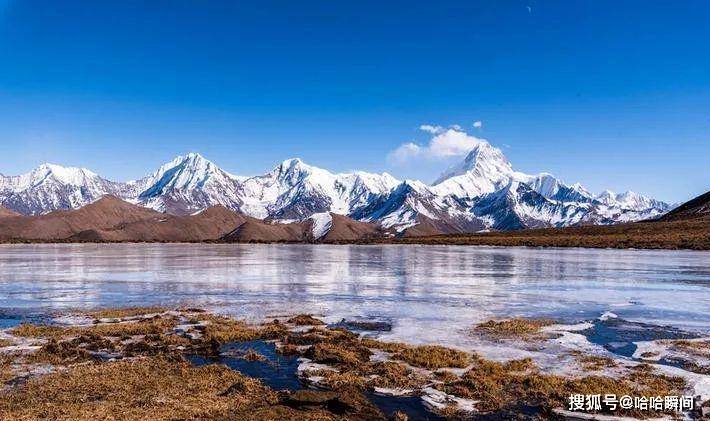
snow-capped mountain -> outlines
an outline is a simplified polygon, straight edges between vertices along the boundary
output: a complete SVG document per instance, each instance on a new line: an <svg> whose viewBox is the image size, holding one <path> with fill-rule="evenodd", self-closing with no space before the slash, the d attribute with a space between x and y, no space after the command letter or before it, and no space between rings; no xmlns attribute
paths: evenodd
<svg viewBox="0 0 710 421"><path fill-rule="evenodd" d="M201 211L210 206L221 205L231 209L239 209L243 203L240 196L239 182L244 179L231 174L219 168L215 164L196 153L190 153L184 156L179 156L172 161L162 166L155 172L149 176L139 180L125 183L121 192L120 196L133 202L160 211L175 214L190 214Z"/></svg>
<svg viewBox="0 0 710 421"><path fill-rule="evenodd" d="M415 180L399 181L390 175L359 172L337 174L307 164L296 158L286 160L264 175L246 177L230 174L197 153L179 156L144 178L122 183L107 180L88 170L44 164L29 173L18 176L0 176L0 206L25 214L40 214L55 210L79 208L107 194L159 211L181 215L197 213L211 206L220 205L256 218L287 221L312 219L315 236L327 232L329 213L369 222L400 232L419 226L418 232L468 232L493 229L502 230L582 224L608 224L656 217L670 210L671 205L631 192L617 194L607 191L595 197L579 184L568 185L548 173L530 175L516 171L500 150L481 139L461 163L450 168L431 186Z"/></svg>
<svg viewBox="0 0 710 421"><path fill-rule="evenodd" d="M669 204L631 192L616 195L607 191L596 197L578 183L569 186L547 172L532 176L515 170L499 149L481 140L459 165L447 171L435 182L433 189L440 195L450 195L471 206L469 210L473 215L484 220L488 228L502 230L542 227L557 227L581 224L609 224L617 222L627 222L655 217L671 210Z"/></svg>
<svg viewBox="0 0 710 421"><path fill-rule="evenodd" d="M387 173L375 174L360 172L349 174L334 174L322 169L305 164L299 158L286 160L266 175L246 178L241 184L244 205L240 210L255 217L285 220L304 219L316 213L329 212L345 215L353 214L362 207L368 205L373 198L393 189L400 182Z"/></svg>
<svg viewBox="0 0 710 421"><path fill-rule="evenodd" d="M79 208L94 201L107 194L116 194L122 185L104 179L88 169L61 166L52 164L43 164L30 172L17 176L6 176L0 175L0 205L22 214L35 215L57 210Z"/></svg>

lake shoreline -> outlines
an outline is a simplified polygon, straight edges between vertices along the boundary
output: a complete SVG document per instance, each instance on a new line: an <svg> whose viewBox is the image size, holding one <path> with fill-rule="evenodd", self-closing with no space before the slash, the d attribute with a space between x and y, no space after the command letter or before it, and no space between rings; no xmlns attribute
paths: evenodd
<svg viewBox="0 0 710 421"><path fill-rule="evenodd" d="M443 234L438 235L393 237L375 236L351 240L315 241L267 240L251 239L247 241L233 240L228 241L217 239L186 241L143 240L139 241L126 240L82 239L74 237L66 239L31 239L21 238L0 240L0 244L295 244L364 245L404 244L421 245L443 245L556 248L669 250L688 250L705 251L710 250L710 221L700 218L688 220L666 222L660 221L642 222L605 226L584 226L477 233Z"/></svg>
<svg viewBox="0 0 710 421"><path fill-rule="evenodd" d="M408 419L417 415L454 419L528 414L526 419L562 419L568 393L639 392L649 395L689 393L687 379L659 371L649 364L626 362L573 350L568 357L577 371L565 375L549 374L530 358L510 359L501 362L483 358L474 350L380 341L375 333L389 329L386 323L344 320L334 325L307 314L285 316L255 324L194 308L149 308L110 309L54 314L51 322L22 324L0 331L0 353L4 387L0 413L14 417L38 415L46 405L53 405L65 419L94 416L108 410L136 417L150 414L157 419L178 416L195 416L207 419L257 419L249 414L260 414L261 419ZM498 341L517 340L535 347L567 337L585 326L564 326L549 320L509 319L472 326L470 333ZM186 386L195 396L175 401ZM173 399L171 406L150 404L151 398L156 402ZM625 411L623 415L644 416L643 412ZM481 389L481 385L490 384L496 390ZM98 400L86 398L98 394L106 397ZM109 397L113 394L124 396L123 400ZM708 396L699 398L698 406L704 403Z"/></svg>

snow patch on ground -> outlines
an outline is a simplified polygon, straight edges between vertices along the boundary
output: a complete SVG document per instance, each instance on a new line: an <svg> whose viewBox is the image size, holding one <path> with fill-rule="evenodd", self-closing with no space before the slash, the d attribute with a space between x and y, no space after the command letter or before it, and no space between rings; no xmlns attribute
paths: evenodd
<svg viewBox="0 0 710 421"><path fill-rule="evenodd" d="M319 239L325 236L329 232L332 227L333 218L330 212L323 212L314 214L309 218L312 222L312 234L314 239Z"/></svg>

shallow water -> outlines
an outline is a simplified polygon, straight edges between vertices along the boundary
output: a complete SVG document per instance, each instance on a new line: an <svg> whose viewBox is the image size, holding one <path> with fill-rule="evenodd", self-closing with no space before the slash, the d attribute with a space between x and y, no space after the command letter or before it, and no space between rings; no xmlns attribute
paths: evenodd
<svg viewBox="0 0 710 421"><path fill-rule="evenodd" d="M196 365L201 365L217 363L225 365L250 377L257 378L272 389L293 391L306 388L306 384L301 383L297 376L299 361L298 357L281 355L276 350L276 344L260 340L231 343L221 347L219 356L209 358L197 355L189 355L187 360ZM443 418L428 410L418 396L386 396L368 392L368 398L388 416L398 411L406 413L411 421L417 421L442 420ZM243 357L248 350L252 350L264 357L264 361L250 361Z"/></svg>
<svg viewBox="0 0 710 421"><path fill-rule="evenodd" d="M382 333L387 338L417 342L437 342L466 346L467 336L462 333L472 325L492 318L512 316L551 317L567 322L593 319L610 310L625 320L669 326L705 335L710 333L710 252L433 246L223 245L180 244L64 244L56 245L0 245L0 309L5 314L16 315L74 308L158 304L181 304L197 305L256 320L300 311L323 314L329 322L358 318L373 319L393 324L391 332Z"/></svg>

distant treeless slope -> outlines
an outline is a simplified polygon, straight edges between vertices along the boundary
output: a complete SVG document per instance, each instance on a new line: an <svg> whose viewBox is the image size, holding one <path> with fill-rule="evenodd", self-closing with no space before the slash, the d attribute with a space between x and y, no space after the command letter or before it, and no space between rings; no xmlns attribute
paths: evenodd
<svg viewBox="0 0 710 421"><path fill-rule="evenodd" d="M699 218L706 218L710 219L710 191L681 205L660 218L658 219L661 221L672 221L685 220Z"/></svg>
<svg viewBox="0 0 710 421"><path fill-rule="evenodd" d="M236 242L313 242L312 221L285 224L265 221L245 216L221 206L214 206L194 215L178 216L162 213L126 202L112 196L105 196L95 202L76 210L53 212L38 216L23 216L6 211L0 219L0 241L7 242L29 241L34 242L190 242L213 241ZM379 232L375 225L356 221L344 216L332 215L333 222L329 232L318 241L332 242L363 239L375 235Z"/></svg>
<svg viewBox="0 0 710 421"><path fill-rule="evenodd" d="M331 230L320 240L324 242L333 242L350 241L381 236L381 231L373 224L354 220L346 216L331 213L332 223Z"/></svg>
<svg viewBox="0 0 710 421"><path fill-rule="evenodd" d="M224 236L220 239L225 242L302 242L307 241L307 226L304 222L286 224L270 223L260 220L252 218L248 218L245 222Z"/></svg>
<svg viewBox="0 0 710 421"><path fill-rule="evenodd" d="M184 216L176 216L165 214L159 214L155 217L117 225L108 229L90 229L79 232L68 238L72 241L151 242L196 242L217 240L238 226L244 223L247 217L220 206L214 206L196 215Z"/></svg>
<svg viewBox="0 0 710 421"><path fill-rule="evenodd" d="M149 209L133 205L111 196L106 196L78 210L52 212L41 216L17 216L0 219L0 240L20 239L25 240L52 240L65 239L81 231L92 229L108 229L121 225L151 218L157 218L162 214Z"/></svg>
<svg viewBox="0 0 710 421"><path fill-rule="evenodd" d="M645 222L608 226L589 226L562 228L552 228L504 232L498 232L428 236L424 237L409 237L374 240L378 242L405 244L426 244L516 246L618 248L677 249L710 250L710 224L708 220L686 220L669 222Z"/></svg>
<svg viewBox="0 0 710 421"><path fill-rule="evenodd" d="M19 216L19 214L1 206L0 207L0 218L14 216Z"/></svg>

